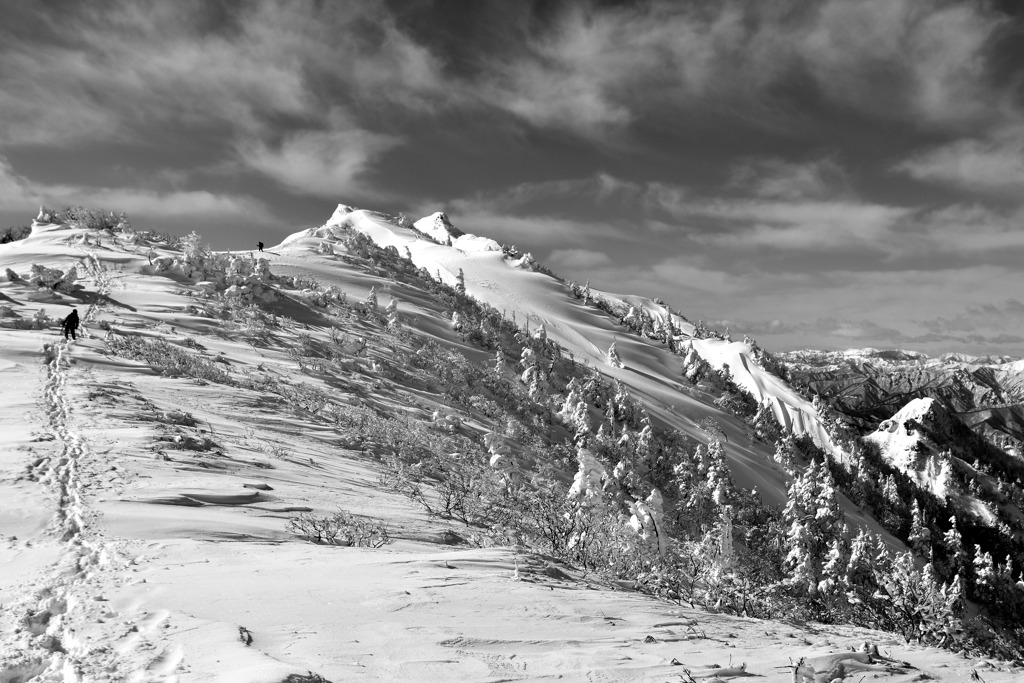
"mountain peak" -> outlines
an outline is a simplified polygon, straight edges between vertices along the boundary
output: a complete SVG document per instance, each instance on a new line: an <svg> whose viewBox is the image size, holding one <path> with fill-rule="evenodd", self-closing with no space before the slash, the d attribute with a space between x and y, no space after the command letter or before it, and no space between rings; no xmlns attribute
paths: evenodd
<svg viewBox="0 0 1024 683"><path fill-rule="evenodd" d="M331 217L325 225L327 226L338 225L345 221L350 214L357 210L351 206L343 204L338 204L338 205Z"/></svg>
<svg viewBox="0 0 1024 683"><path fill-rule="evenodd" d="M418 220L414 223L415 229L429 236L433 239L443 244L449 244L465 234L453 225L448 217L444 212L439 211Z"/></svg>

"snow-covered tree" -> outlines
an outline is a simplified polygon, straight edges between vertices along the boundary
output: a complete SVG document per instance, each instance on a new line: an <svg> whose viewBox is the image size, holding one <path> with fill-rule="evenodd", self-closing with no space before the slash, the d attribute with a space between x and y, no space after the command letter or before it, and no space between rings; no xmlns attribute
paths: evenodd
<svg viewBox="0 0 1024 683"><path fill-rule="evenodd" d="M604 466L596 456L589 450L585 448L578 448L577 453L578 469L568 494L570 498L582 499L593 498L600 495L608 475Z"/></svg>
<svg viewBox="0 0 1024 683"><path fill-rule="evenodd" d="M668 537L664 528L663 496L655 488L644 501L633 501L628 504L632 515L629 523L642 539L650 543L656 547L660 555L664 556L668 549Z"/></svg>
<svg viewBox="0 0 1024 683"><path fill-rule="evenodd" d="M857 535L852 539L844 575L841 582L842 587L847 591L847 598L853 604L861 601L860 594L871 595L874 591L875 585L874 564L875 546L873 537L865 530L861 529Z"/></svg>
<svg viewBox="0 0 1024 683"><path fill-rule="evenodd" d="M698 420L697 427L707 434L711 439L723 439L728 441L727 435L721 422L713 416L706 416Z"/></svg>
<svg viewBox="0 0 1024 683"><path fill-rule="evenodd" d="M455 289L462 293L466 293L465 276L462 268L459 269L456 279L456 284Z"/></svg>
<svg viewBox="0 0 1024 683"><path fill-rule="evenodd" d="M797 460L798 450L794 436L790 433L786 433L776 441L773 459L788 471L792 471L796 464Z"/></svg>
<svg viewBox="0 0 1024 683"><path fill-rule="evenodd" d="M527 385L529 396L535 400L539 400L544 394L544 389L545 385L543 369L535 352L531 347L527 346L523 348L520 361L523 371L520 377L522 382Z"/></svg>
<svg viewBox="0 0 1024 683"><path fill-rule="evenodd" d="M923 515L915 498L912 508L912 520L908 543L911 549L916 556L928 559L931 557L931 532L924 520Z"/></svg>
<svg viewBox="0 0 1024 683"><path fill-rule="evenodd" d="M181 243L182 251L181 261L183 270L186 275L191 277L194 274L205 274L205 269L211 257L209 249L202 244L201 237L197 232L193 231L183 238Z"/></svg>
<svg viewBox="0 0 1024 683"><path fill-rule="evenodd" d="M833 542L841 533L842 514L833 482L827 469L812 461L805 472L795 478L788 491L788 502L783 516L789 527L786 542L788 551L784 564L791 574L786 583L812 595L817 593L828 551Z"/></svg>
<svg viewBox="0 0 1024 683"><path fill-rule="evenodd" d="M682 350L684 355L682 366L682 373L690 383L695 385L714 372L711 367L699 354L694 347L692 341L688 341Z"/></svg>
<svg viewBox="0 0 1024 683"><path fill-rule="evenodd" d="M728 505L734 501L736 496L735 486L731 476L731 472L726 463L725 452L720 440L713 439L707 444L706 457L707 485L715 504L719 506Z"/></svg>
<svg viewBox="0 0 1024 683"><path fill-rule="evenodd" d="M562 420L574 433L576 444L583 445L591 431L591 425L587 403L583 400L581 387L577 379L573 378L567 387L568 393L558 413Z"/></svg>
<svg viewBox="0 0 1024 683"><path fill-rule="evenodd" d="M849 530L844 523L838 534L830 541L822 569L822 578L818 585L819 592L826 595L844 593L848 590L847 575L852 553L852 545L849 539Z"/></svg>
<svg viewBox="0 0 1024 683"><path fill-rule="evenodd" d="M567 422L571 419L577 404L583 402L581 387L577 378L573 377L570 381L567 387L567 394L558 413L563 420Z"/></svg>
<svg viewBox="0 0 1024 683"><path fill-rule="evenodd" d="M749 420L750 428L750 432L753 438L764 443L770 444L774 443L783 437L785 433L775 416L773 406L768 398L759 405L755 415Z"/></svg>
<svg viewBox="0 0 1024 683"><path fill-rule="evenodd" d="M607 352L607 363L613 367L620 368L624 367L621 359L618 354L615 341L613 341Z"/></svg>
<svg viewBox="0 0 1024 683"><path fill-rule="evenodd" d="M398 307L396 299L392 298L385 310L386 325L388 330L395 332L400 331L402 326L398 313Z"/></svg>
<svg viewBox="0 0 1024 683"><path fill-rule="evenodd" d="M492 368L492 374L496 377L500 377L504 374L507 364L506 355L500 347L496 350Z"/></svg>
<svg viewBox="0 0 1024 683"><path fill-rule="evenodd" d="M980 546L976 544L973 562L973 572L974 582L978 595L983 599L988 600L992 598L996 593L997 582L994 562L992 556L989 552L982 550Z"/></svg>
<svg viewBox="0 0 1024 683"><path fill-rule="evenodd" d="M732 506L728 505L722 507L718 532L719 534L719 557L718 564L719 570L727 570L733 567L736 560L733 541L733 526L732 522L734 513Z"/></svg>
<svg viewBox="0 0 1024 683"><path fill-rule="evenodd" d="M640 420L641 429L637 434L633 446L635 455L640 462L647 462L651 458L654 439L654 432L650 417L644 410Z"/></svg>

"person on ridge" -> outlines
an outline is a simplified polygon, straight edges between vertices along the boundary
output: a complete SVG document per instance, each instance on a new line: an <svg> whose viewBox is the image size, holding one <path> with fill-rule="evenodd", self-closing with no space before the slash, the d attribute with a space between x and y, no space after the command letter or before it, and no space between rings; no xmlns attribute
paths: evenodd
<svg viewBox="0 0 1024 683"><path fill-rule="evenodd" d="M79 315L77 309L73 309L71 313L63 320L62 327L65 339L67 339L70 332L71 340L77 340L76 331L80 323Z"/></svg>
<svg viewBox="0 0 1024 683"><path fill-rule="evenodd" d="M263 252L264 243L261 241L259 241L258 244L258 248L259 252Z"/></svg>

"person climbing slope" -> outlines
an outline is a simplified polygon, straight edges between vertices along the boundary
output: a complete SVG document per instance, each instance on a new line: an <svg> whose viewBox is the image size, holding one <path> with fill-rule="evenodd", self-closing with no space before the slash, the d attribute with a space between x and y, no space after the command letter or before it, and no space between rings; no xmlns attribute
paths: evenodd
<svg viewBox="0 0 1024 683"><path fill-rule="evenodd" d="M76 340L76 331L80 323L79 315L77 309L73 309L71 313L63 320L62 327L65 339L67 339L69 334L71 335L71 339Z"/></svg>

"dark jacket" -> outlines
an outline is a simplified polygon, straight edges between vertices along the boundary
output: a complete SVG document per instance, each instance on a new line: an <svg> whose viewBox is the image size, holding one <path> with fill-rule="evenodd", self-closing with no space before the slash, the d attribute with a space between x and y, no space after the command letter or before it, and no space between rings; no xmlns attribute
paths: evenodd
<svg viewBox="0 0 1024 683"><path fill-rule="evenodd" d="M78 329L80 321L79 316L77 311L73 311L63 320L62 327L66 329Z"/></svg>

